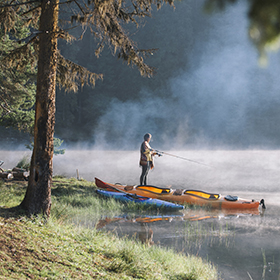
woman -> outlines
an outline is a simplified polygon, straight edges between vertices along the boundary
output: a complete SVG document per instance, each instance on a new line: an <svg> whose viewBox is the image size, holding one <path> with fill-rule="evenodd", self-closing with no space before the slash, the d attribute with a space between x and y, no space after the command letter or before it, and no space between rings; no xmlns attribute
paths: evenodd
<svg viewBox="0 0 280 280"><path fill-rule="evenodd" d="M140 177L140 185L147 185L147 176L150 169L153 169L154 166L153 161L153 156L157 154L151 147L149 143L152 137L152 135L148 133L144 135L144 140L140 148L140 166L142 166L142 173Z"/></svg>

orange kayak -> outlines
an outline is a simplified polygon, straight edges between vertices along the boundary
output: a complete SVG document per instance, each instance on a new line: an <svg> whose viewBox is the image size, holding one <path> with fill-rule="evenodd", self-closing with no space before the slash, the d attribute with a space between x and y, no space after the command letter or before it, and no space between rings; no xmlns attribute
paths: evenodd
<svg viewBox="0 0 280 280"><path fill-rule="evenodd" d="M252 199L245 199L234 196L228 195L224 196L219 194L213 193L208 193L203 191L195 190L164 188L155 186L147 185L129 185L113 184L104 182L97 178L95 178L95 182L97 187L103 189L113 191L117 191L124 192L141 196L164 200L167 201L180 204L188 204L192 205L205 206L216 209L257 209L261 204L264 209L265 207L264 201L263 199L259 201Z"/></svg>

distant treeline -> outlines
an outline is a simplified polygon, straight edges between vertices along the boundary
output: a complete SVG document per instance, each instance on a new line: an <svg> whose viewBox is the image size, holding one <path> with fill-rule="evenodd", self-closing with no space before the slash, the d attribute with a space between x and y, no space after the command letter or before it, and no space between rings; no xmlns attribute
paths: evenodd
<svg viewBox="0 0 280 280"><path fill-rule="evenodd" d="M133 69L129 67L112 55L114 50L105 49L101 54L100 58L96 58L94 52L96 43L90 32L86 32L82 40L77 41L70 45L61 42L60 47L62 54L66 57L96 73L104 73L104 81L98 80L94 89L87 86L80 88L77 93L66 93L58 89L57 96L56 129L56 135L66 141L76 142L77 141L91 141L100 117L106 112L111 101L115 99L122 101L127 101L131 100L136 101L144 97L140 94L142 89L155 93L157 97L166 98L169 94L167 87L168 79L175 76L186 64L188 50L192 49L193 32L196 32L195 27L191 25L195 16L194 10L189 8L188 3L178 2L175 9L166 4L159 12L154 7L153 18L143 21L143 27L137 28L131 28L130 33L140 49L148 49L155 48L159 49L152 56L147 58L148 64L156 68L156 73L154 77L150 78L141 77L137 69Z"/></svg>
<svg viewBox="0 0 280 280"><path fill-rule="evenodd" d="M105 75L103 80L98 80L94 88L88 86L80 87L77 93L70 92L66 92L57 88L57 103L55 135L66 142L91 141L100 118L106 111L110 102L114 99L125 101L131 100L136 101L141 97L141 90L144 89L153 92L159 97L165 98L169 93L165 89L169 78L175 76L185 65L188 50L192 44L192 33L195 32L194 27L190 25L191 18L196 16L186 2L177 2L175 10L167 4L158 11L154 6L153 18L143 20L142 25L138 28L131 26L130 33L140 49L157 49L152 56L147 57L148 64L156 69L154 77L150 78L141 77L139 71L126 65L113 54L113 50L105 48L98 59L95 55L95 50L97 43L88 29L85 33L82 40L75 41L70 45L61 40L59 42L59 48L61 52L66 58L86 67L93 72ZM24 134L10 128L0 127L0 141L6 141L11 143L28 142L30 138L29 135ZM78 38L83 32L83 30L75 30L74 36Z"/></svg>

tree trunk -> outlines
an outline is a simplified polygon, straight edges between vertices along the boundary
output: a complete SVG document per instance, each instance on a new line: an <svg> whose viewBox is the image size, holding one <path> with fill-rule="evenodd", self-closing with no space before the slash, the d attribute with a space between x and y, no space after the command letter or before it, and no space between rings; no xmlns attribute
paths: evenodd
<svg viewBox="0 0 280 280"><path fill-rule="evenodd" d="M58 8L59 0L41 0L42 5L40 21L39 49L38 68L37 81L36 104L35 116L34 139L34 146L31 161L29 182L25 197L21 204L22 207L27 210L29 214L38 214L42 213L48 217L50 215L51 203L51 192L53 168L53 140L55 120L55 96L56 78L57 56L58 16Z"/></svg>

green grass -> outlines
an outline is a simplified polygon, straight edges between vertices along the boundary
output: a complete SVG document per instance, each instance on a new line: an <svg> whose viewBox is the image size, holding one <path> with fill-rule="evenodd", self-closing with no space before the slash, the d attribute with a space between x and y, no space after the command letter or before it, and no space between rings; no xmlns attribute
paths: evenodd
<svg viewBox="0 0 280 280"><path fill-rule="evenodd" d="M204 279L217 279L217 273L214 267L200 258L178 254L169 249L164 249L157 246L148 246L133 239L119 238L112 234L97 231L92 227L75 226L75 220L80 219L89 219L97 220L102 216L121 214L128 211L135 212L135 205L125 206L112 200L104 200L95 195L95 185L91 182L60 178L56 177L54 181L54 186L52 190L52 209L51 216L47 223L40 217L28 218L20 213L6 209L19 204L23 198L26 188L27 182L16 182L4 183L0 181L0 258L1 262L0 273L0 279L143 279L183 279L187 280ZM140 207L137 211L144 211Z"/></svg>

